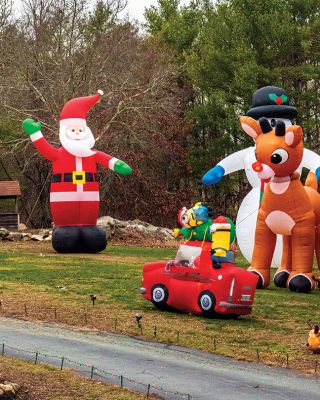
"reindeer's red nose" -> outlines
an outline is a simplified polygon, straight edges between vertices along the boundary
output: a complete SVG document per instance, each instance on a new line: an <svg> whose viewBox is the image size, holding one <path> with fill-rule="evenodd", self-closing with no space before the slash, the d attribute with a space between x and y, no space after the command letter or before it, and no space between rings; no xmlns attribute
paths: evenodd
<svg viewBox="0 0 320 400"><path fill-rule="evenodd" d="M255 172L259 172L258 173L263 171L263 165L259 162L258 161L252 164L252 168Z"/></svg>

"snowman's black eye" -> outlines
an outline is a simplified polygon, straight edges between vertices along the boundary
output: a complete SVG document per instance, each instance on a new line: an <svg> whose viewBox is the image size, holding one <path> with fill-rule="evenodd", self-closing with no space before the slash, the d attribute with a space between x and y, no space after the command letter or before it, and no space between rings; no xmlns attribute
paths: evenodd
<svg viewBox="0 0 320 400"><path fill-rule="evenodd" d="M76 129L72 128L72 132L75 132L75 130Z"/></svg>
<svg viewBox="0 0 320 400"><path fill-rule="evenodd" d="M272 128L274 128L276 125L276 121L277 123L276 119L272 118L274 119L271 119L270 123Z"/></svg>

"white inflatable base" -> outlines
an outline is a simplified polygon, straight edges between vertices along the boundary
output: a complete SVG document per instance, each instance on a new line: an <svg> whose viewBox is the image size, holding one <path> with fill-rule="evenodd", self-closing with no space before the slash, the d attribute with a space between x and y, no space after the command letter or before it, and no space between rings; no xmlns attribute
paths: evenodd
<svg viewBox="0 0 320 400"><path fill-rule="evenodd" d="M251 263L253 253L255 233L258 211L259 207L260 189L258 188L253 188L244 199L240 206L237 216L236 223L236 229L237 241L240 249L244 257ZM281 264L282 246L282 237L278 235L277 240L276 246L274 254L272 261L272 267L277 267Z"/></svg>

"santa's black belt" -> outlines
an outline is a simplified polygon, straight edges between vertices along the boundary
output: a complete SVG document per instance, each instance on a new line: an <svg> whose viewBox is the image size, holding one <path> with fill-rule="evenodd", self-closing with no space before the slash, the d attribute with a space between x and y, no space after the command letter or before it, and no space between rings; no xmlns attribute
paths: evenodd
<svg viewBox="0 0 320 400"><path fill-rule="evenodd" d="M82 172L76 173L78 172L74 172L72 173L63 173L53 174L52 177L52 183L67 182L71 182L77 184L85 183L90 182L98 182L97 173L85 172L86 173Z"/></svg>

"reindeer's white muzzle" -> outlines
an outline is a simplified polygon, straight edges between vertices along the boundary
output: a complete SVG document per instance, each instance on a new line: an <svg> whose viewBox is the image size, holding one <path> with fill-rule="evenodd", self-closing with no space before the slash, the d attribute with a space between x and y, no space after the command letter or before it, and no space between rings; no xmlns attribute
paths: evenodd
<svg viewBox="0 0 320 400"><path fill-rule="evenodd" d="M272 168L265 164L263 164L259 162L256 162L252 164L252 167L255 172L257 172L258 176L261 180L267 180L272 179L275 175L275 173Z"/></svg>

